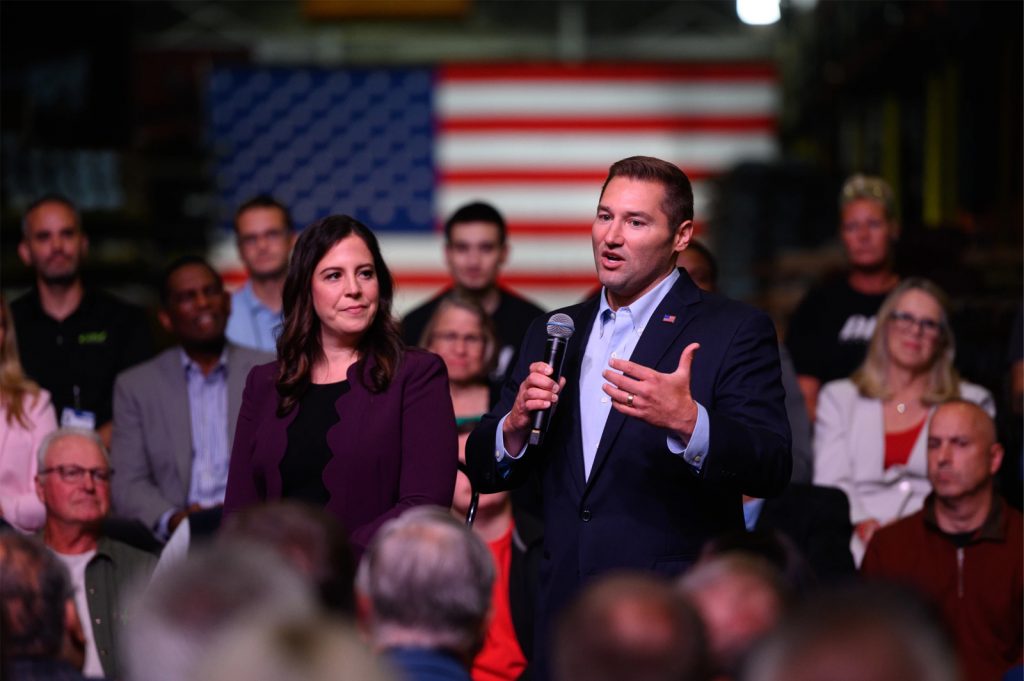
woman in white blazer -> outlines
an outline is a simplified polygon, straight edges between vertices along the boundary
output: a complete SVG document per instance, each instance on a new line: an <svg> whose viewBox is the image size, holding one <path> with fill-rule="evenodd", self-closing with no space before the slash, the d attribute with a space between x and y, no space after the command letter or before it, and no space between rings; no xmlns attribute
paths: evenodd
<svg viewBox="0 0 1024 681"><path fill-rule="evenodd" d="M870 537L879 527L918 511L931 489L927 476L927 427L936 405L955 396L975 402L994 416L994 402L988 390L961 380L953 365L955 343L948 319L948 300L940 288L928 280L913 277L902 282L883 302L864 363L850 378L826 383L819 396L814 435L815 484L838 487L848 495L854 529L851 548L858 566Z"/></svg>

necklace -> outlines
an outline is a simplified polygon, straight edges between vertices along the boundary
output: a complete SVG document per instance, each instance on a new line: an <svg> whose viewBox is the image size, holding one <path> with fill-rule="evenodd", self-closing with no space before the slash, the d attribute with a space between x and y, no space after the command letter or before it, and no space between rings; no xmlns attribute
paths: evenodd
<svg viewBox="0 0 1024 681"><path fill-rule="evenodd" d="M907 408L906 404L902 402L898 402L896 405L896 409L897 413L901 415L905 413L907 409Z"/></svg>

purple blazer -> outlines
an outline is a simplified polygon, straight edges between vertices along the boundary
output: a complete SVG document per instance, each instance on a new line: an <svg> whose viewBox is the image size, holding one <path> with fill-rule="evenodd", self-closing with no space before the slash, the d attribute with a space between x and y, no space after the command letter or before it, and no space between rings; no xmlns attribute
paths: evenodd
<svg viewBox="0 0 1024 681"><path fill-rule="evenodd" d="M421 350L407 349L387 390L375 395L364 386L359 373L366 370L368 362L359 361L347 371L351 388L335 403L340 421L328 430L327 441L333 457L323 471L323 482L331 496L325 508L336 516L348 531L355 553L361 554L380 525L415 505L432 504L449 507L452 501L458 460L457 436L445 365L438 356ZM283 418L277 417L278 396L275 385L279 365L275 362L254 367L247 378L234 440L224 506L224 516L252 504L281 498L282 481L279 467L287 446L287 428L298 412L297 408Z"/></svg>

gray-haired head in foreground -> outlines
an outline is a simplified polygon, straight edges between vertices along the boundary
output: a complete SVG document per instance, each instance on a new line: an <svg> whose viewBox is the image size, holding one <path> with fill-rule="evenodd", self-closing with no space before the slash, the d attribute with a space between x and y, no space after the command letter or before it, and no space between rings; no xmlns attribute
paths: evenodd
<svg viewBox="0 0 1024 681"><path fill-rule="evenodd" d="M38 540L10 531L0 532L0 650L6 656L20 655L53 658L59 655L64 637L66 603L74 594L68 571L60 560Z"/></svg>
<svg viewBox="0 0 1024 681"><path fill-rule="evenodd" d="M852 586L822 594L804 603L783 626L767 638L748 660L740 681L959 681L958 666L952 642L939 623L940 615L910 593L891 587L873 584Z"/></svg>
<svg viewBox="0 0 1024 681"><path fill-rule="evenodd" d="M212 545L191 555L173 570L158 576L147 586L137 585L130 606L131 624L123 629L121 642L131 681L194 681L199 664L208 651L216 649L220 637L253 620L268 622L310 616L315 610L311 589L292 567L270 549L243 542L225 542Z"/></svg>
<svg viewBox="0 0 1024 681"><path fill-rule="evenodd" d="M202 681L242 680L247 681L394 681L394 677L375 654L366 647L353 627L332 619L314 617L288 621L253 621L224 637L202 664L196 679Z"/></svg>
<svg viewBox="0 0 1024 681"><path fill-rule="evenodd" d="M357 576L357 590L369 598L372 607L371 628L375 645L380 649L399 646L445 649L464 656L472 654L480 644L484 623L488 612L495 571L489 549L469 528L451 516L447 509L433 506L419 506L382 526L364 555Z"/></svg>

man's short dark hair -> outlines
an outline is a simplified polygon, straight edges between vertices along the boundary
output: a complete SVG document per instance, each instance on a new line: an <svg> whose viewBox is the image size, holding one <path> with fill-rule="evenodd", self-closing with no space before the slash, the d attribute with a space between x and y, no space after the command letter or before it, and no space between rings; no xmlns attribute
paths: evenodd
<svg viewBox="0 0 1024 681"><path fill-rule="evenodd" d="M170 297L170 281L174 273L186 266L191 265L199 265L204 267L211 272L218 282L223 286L223 280L219 272L206 260L200 256L190 254L179 256L166 266L162 273L160 287L160 299L162 306L167 307Z"/></svg>
<svg viewBox="0 0 1024 681"><path fill-rule="evenodd" d="M686 250L691 250L701 255L707 263L711 280L716 287L718 283L718 273L719 275L717 260L705 244L693 237L689 242Z"/></svg>
<svg viewBox="0 0 1024 681"><path fill-rule="evenodd" d="M494 224L498 228L500 244L505 245L507 228L504 218L493 205L483 202L473 202L460 207L449 217L444 228L446 242L451 243L453 225L474 222L482 222Z"/></svg>
<svg viewBox="0 0 1024 681"><path fill-rule="evenodd" d="M237 232L238 218L244 213L252 209L261 208L275 208L281 211L285 219L286 226L289 232L294 231L294 224L288 208L282 203L268 194L260 194L249 199L240 205L235 214L234 219L234 227Z"/></svg>
<svg viewBox="0 0 1024 681"><path fill-rule="evenodd" d="M55 657L60 653L65 631L65 604L74 594L67 570L60 560L38 540L8 530L0 534L0 639L5 656L24 655Z"/></svg>
<svg viewBox="0 0 1024 681"><path fill-rule="evenodd" d="M694 219L694 203L692 187L689 179L683 171L675 165L666 161L652 157L642 156L634 156L616 162L609 169L608 175L601 189L602 197L609 182L617 176L641 181L656 182L663 186L666 194L662 209L666 214L673 229L685 221Z"/></svg>
<svg viewBox="0 0 1024 681"><path fill-rule="evenodd" d="M73 201L66 196L62 194L54 192L49 192L33 200L25 210L22 219L22 230L23 236L27 236L28 232L28 215L43 204L54 203L62 205L72 212L75 217L76 225L81 229L81 218L79 210Z"/></svg>

